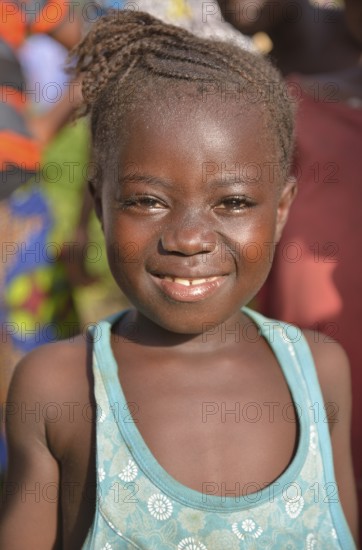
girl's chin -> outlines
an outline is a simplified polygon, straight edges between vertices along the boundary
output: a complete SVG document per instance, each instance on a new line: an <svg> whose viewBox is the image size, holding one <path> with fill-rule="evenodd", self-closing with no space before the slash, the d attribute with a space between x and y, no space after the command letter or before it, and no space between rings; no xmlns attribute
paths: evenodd
<svg viewBox="0 0 362 550"><path fill-rule="evenodd" d="M183 312L164 312L166 313L152 311L152 313L139 307L137 309L138 313L135 312L138 317L135 321L141 325L148 334L163 336L166 338L172 334L193 338L197 336L202 336L203 340L206 342L213 338L221 335L226 331L221 327L229 322L232 328L238 321L242 325L242 314L239 307L236 311L226 313L223 310L218 316L216 311L211 309L200 314L196 315L193 304L188 308L183 308ZM230 327L230 331L235 330Z"/></svg>

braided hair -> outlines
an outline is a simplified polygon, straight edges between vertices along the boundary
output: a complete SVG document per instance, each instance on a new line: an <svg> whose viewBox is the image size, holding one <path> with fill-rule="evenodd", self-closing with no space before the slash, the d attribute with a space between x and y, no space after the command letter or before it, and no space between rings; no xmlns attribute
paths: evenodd
<svg viewBox="0 0 362 550"><path fill-rule="evenodd" d="M77 63L73 72L82 78L82 90L84 102L81 114L91 114L91 128L94 160L99 167L115 161L109 144L118 142L122 126L121 121L126 111L146 102L171 88L174 94L181 94L180 81L192 83L196 93L201 94L207 84L222 86L233 84L239 86L239 91L244 98L244 103L260 101L268 118L268 125L280 151L280 162L283 169L288 169L293 147L293 104L289 99L285 87L277 70L263 57L244 50L230 42L202 39L179 27L167 24L145 12L112 10L98 20L84 39L70 54L77 57Z"/></svg>

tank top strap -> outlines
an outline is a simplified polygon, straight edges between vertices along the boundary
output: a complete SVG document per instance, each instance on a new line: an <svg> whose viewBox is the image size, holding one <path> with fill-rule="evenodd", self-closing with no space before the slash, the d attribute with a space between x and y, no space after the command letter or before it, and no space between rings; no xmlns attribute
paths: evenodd
<svg viewBox="0 0 362 550"><path fill-rule="evenodd" d="M111 315L110 315L101 320L88 326L87 331L93 343L93 355L104 358L98 366L104 375L116 375L118 378L118 374L115 361L114 361L110 343L112 326L122 318L130 310L124 310Z"/></svg>
<svg viewBox="0 0 362 550"><path fill-rule="evenodd" d="M88 330L93 342L93 373L94 377L95 393L97 404L97 422L103 422L107 416L107 423L112 422L115 428L120 417L127 414L128 408L123 393L120 389L120 385L118 375L118 366L114 357L111 344L111 334L112 326L122 318L130 310L125 310L109 316L89 327Z"/></svg>
<svg viewBox="0 0 362 550"><path fill-rule="evenodd" d="M258 327L260 336L265 338L276 357L291 391L296 408L305 409L298 412L300 416L310 418L309 408L312 403L308 379L308 372L315 372L314 362L308 345L300 329L293 325L277 320L266 317L260 313L245 307L244 306L243 311Z"/></svg>
<svg viewBox="0 0 362 550"><path fill-rule="evenodd" d="M319 382L315 364L310 347L301 329L288 323L267 318L261 314L248 308L243 308L244 312L259 326L261 334L271 343L271 339L275 338L274 350L277 356L280 347L288 348L291 355L295 355L301 378L300 382L305 389L309 403L308 412L311 429L317 430L323 467L325 487L337 487L333 463L333 453L328 424L326 420L326 407ZM354 548L353 540L338 498L329 498L327 493L331 514L338 533L342 548ZM270 327L274 327L274 331L270 331Z"/></svg>
<svg viewBox="0 0 362 550"><path fill-rule="evenodd" d="M322 438L322 444L330 442L327 422L320 421L321 412L324 408L324 402L313 357L311 351L310 347L301 329L294 325L281 321L268 318L261 314L248 308L243 308L244 312L259 326L260 333L264 336L271 346L278 358L286 352L289 356L289 361L293 357L299 386L302 389L308 405L308 414L310 422L318 425L320 434ZM281 369L285 369L285 362L280 361Z"/></svg>

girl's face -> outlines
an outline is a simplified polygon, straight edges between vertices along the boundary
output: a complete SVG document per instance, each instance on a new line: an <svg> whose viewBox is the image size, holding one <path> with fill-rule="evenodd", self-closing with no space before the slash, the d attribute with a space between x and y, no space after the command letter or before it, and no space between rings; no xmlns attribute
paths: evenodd
<svg viewBox="0 0 362 550"><path fill-rule="evenodd" d="M240 307L248 303L261 287L270 269L274 248L284 224L294 191L293 183L283 184L276 145L260 109L215 99L208 101L186 99L176 106L176 100L155 111L145 109L126 117L120 152L119 173L103 183L100 197L96 201L96 208L103 225L111 271L117 283L139 312L164 329L182 334L199 334L213 323L220 324L238 315Z"/></svg>

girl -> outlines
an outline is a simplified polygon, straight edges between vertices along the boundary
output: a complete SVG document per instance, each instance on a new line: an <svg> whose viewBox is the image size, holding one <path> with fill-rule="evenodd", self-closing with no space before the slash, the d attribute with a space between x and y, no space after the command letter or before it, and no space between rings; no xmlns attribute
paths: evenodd
<svg viewBox="0 0 362 550"><path fill-rule="evenodd" d="M77 50L79 74L83 76L83 95L92 120L93 154L98 168L90 185L105 237L112 276L135 307L96 324L90 335L43 347L27 356L19 365L12 382L7 413L11 468L3 495L4 507L0 540L4 548L70 549L231 550L240 548L295 549L353 549L356 530L356 510L349 445L350 388L348 362L340 346L315 333L300 334L294 327L266 319L245 307L264 282L296 189L293 181L285 175L292 149L292 106L279 77L267 61L230 44L200 39L177 27L167 25L145 13L114 12L99 21Z"/></svg>

